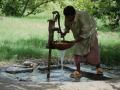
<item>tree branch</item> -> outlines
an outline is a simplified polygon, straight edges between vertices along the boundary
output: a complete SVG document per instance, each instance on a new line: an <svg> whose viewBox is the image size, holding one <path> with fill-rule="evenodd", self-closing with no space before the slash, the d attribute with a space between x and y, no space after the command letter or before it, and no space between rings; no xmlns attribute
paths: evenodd
<svg viewBox="0 0 120 90"><path fill-rule="evenodd" d="M44 2L43 2L37 5L36 4L36 8L35 6L34 9L26 15L24 16L29 16L31 14L40 6L44 4L55 0L49 0Z"/></svg>
<svg viewBox="0 0 120 90"><path fill-rule="evenodd" d="M25 11L30 0L27 0L24 7L22 12L21 15L22 17L24 15Z"/></svg>

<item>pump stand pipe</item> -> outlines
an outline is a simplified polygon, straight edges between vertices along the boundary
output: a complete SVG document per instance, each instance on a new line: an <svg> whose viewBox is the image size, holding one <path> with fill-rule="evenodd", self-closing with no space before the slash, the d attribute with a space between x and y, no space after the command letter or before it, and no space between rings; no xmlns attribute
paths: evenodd
<svg viewBox="0 0 120 90"><path fill-rule="evenodd" d="M61 34L62 33L60 25L60 15L58 11L53 11L52 14L53 14L53 18L47 21L49 22L48 31L49 32L48 39L47 48L49 49L48 62L48 69L47 78L49 81L50 75L50 71L51 65L50 67L52 54L52 49L55 49L52 44L54 40L54 33L56 30L58 34L59 32ZM58 27L55 27L55 23L58 22L57 25L58 23Z"/></svg>

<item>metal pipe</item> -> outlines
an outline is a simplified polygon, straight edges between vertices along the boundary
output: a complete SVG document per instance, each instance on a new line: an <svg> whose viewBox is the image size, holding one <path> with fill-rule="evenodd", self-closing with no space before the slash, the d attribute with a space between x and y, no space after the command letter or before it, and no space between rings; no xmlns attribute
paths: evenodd
<svg viewBox="0 0 120 90"><path fill-rule="evenodd" d="M48 68L47 79L49 82L50 76L50 67L51 61L52 49L49 49L49 53L48 60Z"/></svg>
<svg viewBox="0 0 120 90"><path fill-rule="evenodd" d="M49 20L49 25L48 29L49 33L48 42L49 53L48 58L48 69L47 78L49 82L50 74L50 66L51 62L52 48L52 44L54 36L54 32L53 29L55 26L55 21L53 20Z"/></svg>

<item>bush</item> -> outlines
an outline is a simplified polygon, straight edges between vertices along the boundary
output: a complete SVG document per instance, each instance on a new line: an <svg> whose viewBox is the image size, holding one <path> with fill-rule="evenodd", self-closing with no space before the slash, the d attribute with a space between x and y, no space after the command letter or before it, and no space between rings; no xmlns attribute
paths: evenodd
<svg viewBox="0 0 120 90"><path fill-rule="evenodd" d="M21 14L20 5L21 4L16 1L18 0L11 0L9 1L8 1L4 2L6 1L3 2L2 13L3 13L7 16L20 16Z"/></svg>

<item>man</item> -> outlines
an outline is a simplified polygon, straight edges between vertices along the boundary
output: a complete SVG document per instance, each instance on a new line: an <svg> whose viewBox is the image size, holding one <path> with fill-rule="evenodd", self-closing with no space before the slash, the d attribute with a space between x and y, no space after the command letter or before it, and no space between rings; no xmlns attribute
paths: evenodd
<svg viewBox="0 0 120 90"><path fill-rule="evenodd" d="M98 43L96 27L96 23L93 17L88 14L87 12L83 11L79 11L75 10L73 6L68 6L66 7L65 7L63 12L65 17L65 32L61 35L64 36L65 36L67 32L68 34L70 29L71 30L73 34L75 40L74 43L75 41L74 52L74 58L76 66L76 71L71 74L71 77L79 77L81 76L80 67L80 63L84 57L84 62L88 63L88 64L96 66L96 74L102 74L102 69L100 67L100 60L98 47ZM75 74L76 73L78 74Z"/></svg>

